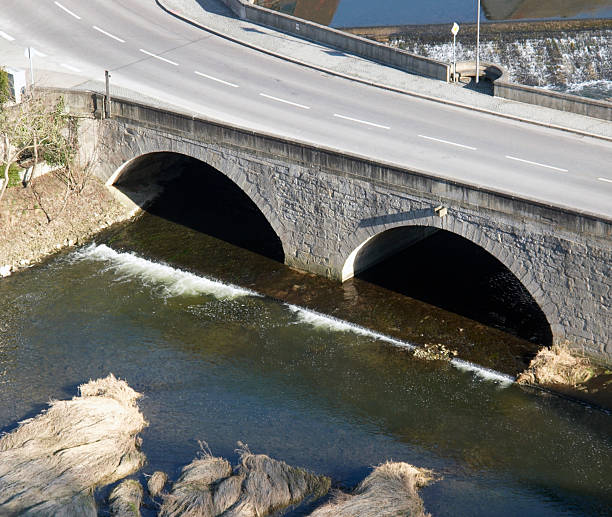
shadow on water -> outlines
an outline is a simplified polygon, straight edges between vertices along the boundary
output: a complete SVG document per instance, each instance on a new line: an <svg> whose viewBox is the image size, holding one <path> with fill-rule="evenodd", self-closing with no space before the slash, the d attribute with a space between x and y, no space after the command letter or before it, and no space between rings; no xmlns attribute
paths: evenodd
<svg viewBox="0 0 612 517"><path fill-rule="evenodd" d="M116 186L120 188L133 189L144 180L162 183L163 193L145 208L149 214L170 221L280 262L285 260L281 242L262 213L251 199L227 177L209 165L201 161L187 156L170 153L153 153L143 157L126 172ZM173 170L172 176L164 179L168 170Z"/></svg>
<svg viewBox="0 0 612 517"><path fill-rule="evenodd" d="M552 344L551 330L545 316L533 298L516 277L499 261L483 249L462 237L447 231L441 230L359 274L359 278L393 291L431 304L453 313L458 314L504 331L523 339L546 346Z"/></svg>

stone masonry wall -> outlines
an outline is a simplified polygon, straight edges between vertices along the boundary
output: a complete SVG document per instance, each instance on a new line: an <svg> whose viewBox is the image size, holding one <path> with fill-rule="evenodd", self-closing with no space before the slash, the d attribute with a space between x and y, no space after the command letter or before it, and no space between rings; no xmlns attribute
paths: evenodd
<svg viewBox="0 0 612 517"><path fill-rule="evenodd" d="M98 147L100 161L97 174L105 180L111 179L126 162L149 152L167 151L180 153L205 161L228 176L257 204L281 240L287 264L340 280L345 262L353 250L369 238L383 231L400 226L419 225L444 229L460 235L486 249L514 273L541 307L551 326L554 342L569 341L571 345L583 347L586 352L612 363L610 312L612 292L612 246L608 230L597 233L586 222L580 231L563 221L550 218L547 209L537 207L519 212L510 208L512 200L482 201L489 193L480 194L472 189L458 196L456 186L434 186L425 190L416 189L396 171L366 162L339 170L338 163L315 156L311 150L302 151L299 159L289 159L281 141L255 148L252 136L242 136L232 144L206 135L194 140L195 129L164 131L137 125L120 119L100 121L104 128ZM441 218L432 210L439 205L448 206L448 214ZM366 171L376 178L365 178Z"/></svg>

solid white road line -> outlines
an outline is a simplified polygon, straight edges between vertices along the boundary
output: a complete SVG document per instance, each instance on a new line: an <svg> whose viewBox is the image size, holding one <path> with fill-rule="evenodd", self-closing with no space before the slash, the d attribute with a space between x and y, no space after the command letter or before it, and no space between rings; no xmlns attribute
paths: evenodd
<svg viewBox="0 0 612 517"><path fill-rule="evenodd" d="M92 28L97 31L119 42L124 43L126 41L104 30L99 27L94 25Z"/></svg>
<svg viewBox="0 0 612 517"><path fill-rule="evenodd" d="M477 150L477 148L445 140L419 134L418 137L425 139L434 141L454 146L471 150Z"/></svg>
<svg viewBox="0 0 612 517"><path fill-rule="evenodd" d="M600 177L596 179L605 182L612 183L612 179Z"/></svg>
<svg viewBox="0 0 612 517"><path fill-rule="evenodd" d="M60 8L75 18L79 20L82 18L76 14L72 11L67 8L58 2L56 0L54 3Z"/></svg>
<svg viewBox="0 0 612 517"><path fill-rule="evenodd" d="M71 71L76 72L80 72L82 71L78 68L68 64L62 63L61 66Z"/></svg>
<svg viewBox="0 0 612 517"><path fill-rule="evenodd" d="M154 58L162 61L166 62L175 66L179 66L179 64L178 63L162 57L158 55L152 53L143 49L139 49L141 52Z"/></svg>
<svg viewBox="0 0 612 517"><path fill-rule="evenodd" d="M538 166L554 170L561 172L568 172L568 170L553 166L527 160L519 158L506 155L507 160L508 159L513 160L525 163L532 165Z"/></svg>
<svg viewBox="0 0 612 517"><path fill-rule="evenodd" d="M334 113L334 115L332 116L339 118L359 123L367 125L384 129L390 130L390 127L379 124L362 120Z"/></svg>
<svg viewBox="0 0 612 517"><path fill-rule="evenodd" d="M198 71L194 71L194 73L198 75L217 82L234 88L238 88L240 86L220 79L200 72Z"/></svg>
<svg viewBox="0 0 612 517"><path fill-rule="evenodd" d="M287 104L304 109L309 110L310 108L311 107L307 106L293 102L279 98L275 97L262 93L259 94L259 95L272 100L283 103Z"/></svg>
<svg viewBox="0 0 612 517"><path fill-rule="evenodd" d="M15 40L15 38L6 33L2 31L0 31L0 37L1 37L6 40L10 42Z"/></svg>

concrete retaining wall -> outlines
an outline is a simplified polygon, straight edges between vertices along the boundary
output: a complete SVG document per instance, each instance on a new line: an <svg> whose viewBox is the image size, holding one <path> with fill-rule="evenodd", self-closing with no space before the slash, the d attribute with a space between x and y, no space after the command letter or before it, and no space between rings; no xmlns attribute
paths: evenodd
<svg viewBox="0 0 612 517"><path fill-rule="evenodd" d="M343 51L415 74L445 81L449 81L450 66L445 63L413 54L364 38L265 8L250 4L242 0L222 0L237 16L251 22L276 28L284 32L339 49Z"/></svg>
<svg viewBox="0 0 612 517"><path fill-rule="evenodd" d="M512 100L546 107L610 121L612 121L612 103L587 98L513 83L505 82L503 78L494 82L494 96Z"/></svg>

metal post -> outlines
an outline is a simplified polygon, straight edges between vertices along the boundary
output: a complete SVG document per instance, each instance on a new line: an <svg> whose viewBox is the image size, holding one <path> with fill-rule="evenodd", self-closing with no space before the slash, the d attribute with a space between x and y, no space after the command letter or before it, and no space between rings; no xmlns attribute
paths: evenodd
<svg viewBox="0 0 612 517"><path fill-rule="evenodd" d="M480 63L479 54L479 46L480 24L481 1L482 0L478 0L477 13L477 43L476 66L476 83L479 83L479 67Z"/></svg>
<svg viewBox="0 0 612 517"><path fill-rule="evenodd" d="M456 67L456 34L453 34L453 82L457 82Z"/></svg>
<svg viewBox="0 0 612 517"><path fill-rule="evenodd" d="M109 80L111 76L110 75L108 71L106 69L105 74L105 85L106 89L105 104L105 117L110 119L111 115L111 105L110 86L110 82Z"/></svg>
<svg viewBox="0 0 612 517"><path fill-rule="evenodd" d="M34 82L33 61L33 55L32 48L28 46L28 54L30 69L30 91L32 92L34 88Z"/></svg>

